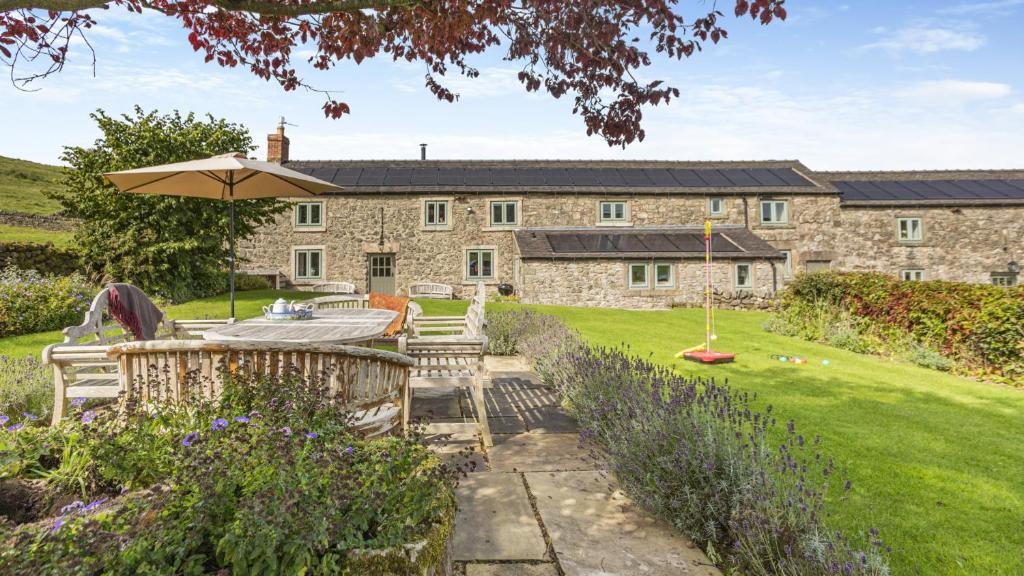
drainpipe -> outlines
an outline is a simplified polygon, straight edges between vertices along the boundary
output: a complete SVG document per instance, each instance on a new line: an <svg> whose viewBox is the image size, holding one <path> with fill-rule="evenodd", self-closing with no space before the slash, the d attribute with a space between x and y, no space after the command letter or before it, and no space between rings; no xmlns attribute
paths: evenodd
<svg viewBox="0 0 1024 576"><path fill-rule="evenodd" d="M749 229L748 199L744 196L742 199L743 203L743 207L744 227Z"/></svg>

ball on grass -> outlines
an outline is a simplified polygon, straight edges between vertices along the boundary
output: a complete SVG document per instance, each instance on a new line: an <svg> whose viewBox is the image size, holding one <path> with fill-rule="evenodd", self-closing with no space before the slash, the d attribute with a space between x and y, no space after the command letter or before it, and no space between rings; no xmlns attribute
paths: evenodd
<svg viewBox="0 0 1024 576"><path fill-rule="evenodd" d="M830 360L826 359L823 359L821 363L822 363L822 365L826 366L830 365Z"/></svg>

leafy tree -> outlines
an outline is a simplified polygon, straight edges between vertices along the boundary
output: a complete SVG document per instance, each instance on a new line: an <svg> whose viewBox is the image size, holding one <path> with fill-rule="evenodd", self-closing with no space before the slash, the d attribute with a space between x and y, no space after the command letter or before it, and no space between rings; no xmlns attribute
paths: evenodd
<svg viewBox="0 0 1024 576"><path fill-rule="evenodd" d="M148 8L180 21L194 50L225 67L245 66L258 77L278 82L285 90L312 89L297 73L292 56L311 49L308 64L325 71L348 59L357 63L384 53L389 58L425 64L425 86L440 99L453 102L458 96L437 80L451 69L471 78L479 72L467 63L467 57L501 45L505 60L523 65L518 78L528 92L544 89L555 98L571 93L575 98L573 113L583 117L588 135L599 134L611 145L643 140L642 107L667 102L680 92L659 80L639 81L634 73L652 64L652 52L674 60L690 56L708 41L716 43L728 36L714 1L697 0L698 18L685 18L679 0L101 0L0 0L0 59L12 68L12 77L20 86L62 69L75 36L85 37L99 8L122 7L137 14ZM764 24L786 17L785 0L732 0L736 17L748 15ZM349 106L326 93L325 114L336 119L350 112ZM14 65L34 61L42 66L21 76L13 74Z"/></svg>
<svg viewBox="0 0 1024 576"><path fill-rule="evenodd" d="M228 207L224 202L196 198L153 196L120 193L101 173L202 158L223 153L253 150L251 137L243 126L208 116L204 120L177 112L163 116L137 107L133 116L110 117L102 109L91 115L103 134L91 148L65 147L62 160L69 165L61 178L66 190L51 194L61 202L65 213L82 221L74 236L92 275L133 283L146 291L176 301L223 292L228 287L224 270L227 259ZM275 200L236 201L236 236L243 239L261 225L271 222L287 205Z"/></svg>

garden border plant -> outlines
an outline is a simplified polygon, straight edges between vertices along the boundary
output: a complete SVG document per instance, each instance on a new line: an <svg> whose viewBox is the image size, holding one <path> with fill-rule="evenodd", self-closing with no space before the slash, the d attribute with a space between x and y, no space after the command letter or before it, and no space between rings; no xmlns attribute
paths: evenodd
<svg viewBox="0 0 1024 576"><path fill-rule="evenodd" d="M821 451L818 437L810 438L798 432L792 420L780 431L770 406L761 412L752 408L753 397L712 380L683 378L669 369L631 355L628 349L593 348L557 319L528 309L501 310L489 315L488 336L502 353L520 353L531 362L543 381L557 389L567 409L581 426L581 443L591 444L606 458L619 483L639 504L668 521L708 552L709 559L729 573L782 576L847 575L888 575L888 551L875 530L868 530L857 544L828 527L828 507L836 505L851 484L839 475L833 462Z"/></svg>

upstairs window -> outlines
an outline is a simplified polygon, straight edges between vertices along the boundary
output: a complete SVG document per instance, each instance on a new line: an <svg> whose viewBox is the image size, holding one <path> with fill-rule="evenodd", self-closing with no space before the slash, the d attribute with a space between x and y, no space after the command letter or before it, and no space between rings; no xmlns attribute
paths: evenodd
<svg viewBox="0 0 1024 576"><path fill-rule="evenodd" d="M724 199L719 197L713 197L709 198L708 205L708 212L710 216L721 216L725 214Z"/></svg>
<svg viewBox="0 0 1024 576"><path fill-rule="evenodd" d="M491 226L510 226L518 224L518 201L492 201L490 204L490 220Z"/></svg>
<svg viewBox="0 0 1024 576"><path fill-rule="evenodd" d="M424 208L424 222L425 226L447 226L449 222L449 201L426 201Z"/></svg>
<svg viewBox="0 0 1024 576"><path fill-rule="evenodd" d="M784 200L766 200L760 202L760 222L764 224L785 224L789 222L788 207L788 201Z"/></svg>
<svg viewBox="0 0 1024 576"><path fill-rule="evenodd" d="M623 222L627 221L627 211L626 202L620 201L606 201L599 204L599 221L612 223Z"/></svg>
<svg viewBox="0 0 1024 576"><path fill-rule="evenodd" d="M302 202L295 205L295 225L298 227L318 227L323 225L323 216L322 218L323 209L322 202Z"/></svg>
<svg viewBox="0 0 1024 576"><path fill-rule="evenodd" d="M907 269L901 271L900 276L902 281L924 281L924 271L919 269Z"/></svg>
<svg viewBox="0 0 1024 576"><path fill-rule="evenodd" d="M921 218L897 218L898 228L898 239L902 242L917 242L923 240L923 227Z"/></svg>

